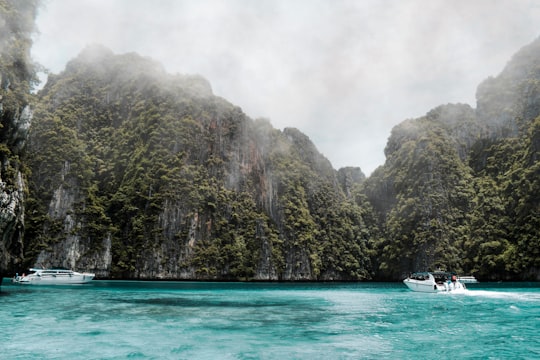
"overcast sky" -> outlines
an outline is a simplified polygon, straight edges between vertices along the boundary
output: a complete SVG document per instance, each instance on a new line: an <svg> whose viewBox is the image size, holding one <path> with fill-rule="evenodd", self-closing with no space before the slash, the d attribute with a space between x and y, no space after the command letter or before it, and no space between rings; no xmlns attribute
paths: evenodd
<svg viewBox="0 0 540 360"><path fill-rule="evenodd" d="M214 93L241 107L250 118L267 117L276 128L295 127L306 133L336 169L345 166L359 166L368 175L385 160L383 152L392 127L405 119L419 117L438 105L449 103L467 103L474 107L476 87L484 79L498 74L514 53L540 35L540 0L214 0L46 0L37 17L38 32L33 47L34 59L56 74L88 44L101 43L117 53L136 52L161 62L169 73L200 74L211 82Z"/></svg>

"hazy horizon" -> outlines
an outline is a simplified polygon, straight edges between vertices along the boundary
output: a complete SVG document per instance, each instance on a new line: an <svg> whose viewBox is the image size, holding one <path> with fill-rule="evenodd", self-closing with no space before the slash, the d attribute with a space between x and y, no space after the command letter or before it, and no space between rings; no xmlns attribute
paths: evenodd
<svg viewBox="0 0 540 360"><path fill-rule="evenodd" d="M358 165L367 176L384 162L384 148L393 126L406 119L422 116L436 106L448 103L466 103L474 107L476 87L489 76L496 76L517 51L537 38L540 15L540 3L533 0L422 1L378 0L353 1L301 0L244 0L158 1L130 0L48 0L41 6L37 19L38 30L32 51L35 60L54 73L58 73L89 44L100 43L116 53L136 52L162 63L168 73L199 74L209 81L215 94L241 107L250 118L268 118L275 128L295 127L307 135L336 168Z"/></svg>

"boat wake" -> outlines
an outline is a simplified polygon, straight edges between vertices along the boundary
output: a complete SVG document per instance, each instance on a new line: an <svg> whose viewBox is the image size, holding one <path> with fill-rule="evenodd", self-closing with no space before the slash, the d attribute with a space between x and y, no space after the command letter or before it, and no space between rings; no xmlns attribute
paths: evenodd
<svg viewBox="0 0 540 360"><path fill-rule="evenodd" d="M540 293L536 292L516 292L512 291L510 292L502 291L480 290L474 290L472 291L467 291L467 295L477 297L483 297L493 299L509 300L524 301L531 301L540 302Z"/></svg>
<svg viewBox="0 0 540 360"><path fill-rule="evenodd" d="M447 295L459 295L468 294L469 292L469 290L465 288L460 288L450 291L440 291L436 294Z"/></svg>

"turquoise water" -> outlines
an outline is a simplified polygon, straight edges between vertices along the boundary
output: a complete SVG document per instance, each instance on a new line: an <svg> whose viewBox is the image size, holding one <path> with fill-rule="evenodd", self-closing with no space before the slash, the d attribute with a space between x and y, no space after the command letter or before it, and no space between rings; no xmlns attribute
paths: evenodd
<svg viewBox="0 0 540 360"><path fill-rule="evenodd" d="M95 281L87 285L38 287L14 285L5 278L0 293L0 358L7 359L420 359L540 359L540 284L478 285L463 294L426 294L411 292L401 283L315 284L153 282Z"/></svg>

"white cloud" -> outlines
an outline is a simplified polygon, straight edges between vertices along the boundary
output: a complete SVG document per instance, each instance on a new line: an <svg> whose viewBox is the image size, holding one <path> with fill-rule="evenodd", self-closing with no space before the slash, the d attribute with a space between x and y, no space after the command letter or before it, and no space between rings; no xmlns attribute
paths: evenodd
<svg viewBox="0 0 540 360"><path fill-rule="evenodd" d="M368 174L384 162L383 150L392 127L406 118L421 116L437 105L450 102L465 102L474 106L475 87L486 77L497 74L516 51L537 37L540 14L539 3L533 0L408 0L260 0L256 1L244 0L49 0L38 16L38 26L41 33L36 39L33 53L37 60L54 72L58 72L89 43L101 43L118 53L134 51L162 62L168 71L203 75L210 81L215 93L242 107L250 117L268 117L276 128L296 127L307 134L336 167L359 166Z"/></svg>

